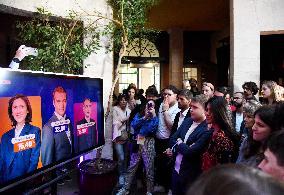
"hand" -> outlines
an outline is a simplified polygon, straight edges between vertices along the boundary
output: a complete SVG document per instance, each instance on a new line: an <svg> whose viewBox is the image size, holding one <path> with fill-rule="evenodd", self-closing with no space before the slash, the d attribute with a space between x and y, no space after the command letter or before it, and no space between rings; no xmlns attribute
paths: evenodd
<svg viewBox="0 0 284 195"><path fill-rule="evenodd" d="M27 57L27 55L24 49L26 47L23 45L21 45L16 52L16 53L14 57L15 58L17 58L21 61L26 55Z"/></svg>
<svg viewBox="0 0 284 195"><path fill-rule="evenodd" d="M173 155L172 150L169 148L167 148L163 153L167 155L168 157L172 157Z"/></svg>
<svg viewBox="0 0 284 195"><path fill-rule="evenodd" d="M169 102L167 97L165 97L163 103L162 110L164 111L169 109Z"/></svg>
<svg viewBox="0 0 284 195"><path fill-rule="evenodd" d="M148 114L152 115L149 117L153 117L151 118L156 117L156 115L155 108L153 107L148 108L150 109L146 109L148 110Z"/></svg>
<svg viewBox="0 0 284 195"><path fill-rule="evenodd" d="M211 123L207 125L207 130L210 130L212 128L212 124Z"/></svg>
<svg viewBox="0 0 284 195"><path fill-rule="evenodd" d="M150 114L148 108L147 110L147 106L144 111L144 119L146 119L146 120L150 118Z"/></svg>
<svg viewBox="0 0 284 195"><path fill-rule="evenodd" d="M135 108L136 104L134 97L132 100L131 98L128 102L130 111L131 110L133 110Z"/></svg>
<svg viewBox="0 0 284 195"><path fill-rule="evenodd" d="M180 143L184 143L183 142L181 138L178 138L177 141L177 145L182 144Z"/></svg>

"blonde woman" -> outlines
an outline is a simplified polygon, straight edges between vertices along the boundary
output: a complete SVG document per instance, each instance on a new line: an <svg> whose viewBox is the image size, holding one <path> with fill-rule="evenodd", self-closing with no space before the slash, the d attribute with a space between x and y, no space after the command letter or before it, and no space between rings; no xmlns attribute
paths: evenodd
<svg viewBox="0 0 284 195"><path fill-rule="evenodd" d="M264 81L262 84L262 92L261 90L263 97L263 103L266 104L271 105L275 103L280 101L284 101L284 88L276 83L276 82L270 80L268 81Z"/></svg>

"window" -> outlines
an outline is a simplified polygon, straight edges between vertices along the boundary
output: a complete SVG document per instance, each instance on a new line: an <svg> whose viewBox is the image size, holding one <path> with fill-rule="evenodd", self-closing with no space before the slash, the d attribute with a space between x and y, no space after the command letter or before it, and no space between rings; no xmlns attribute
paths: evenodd
<svg viewBox="0 0 284 195"><path fill-rule="evenodd" d="M183 70L183 80L190 80L188 79L193 78L197 80L198 80L198 76L197 72L198 74L198 70L199 69L195 68L184 67Z"/></svg>

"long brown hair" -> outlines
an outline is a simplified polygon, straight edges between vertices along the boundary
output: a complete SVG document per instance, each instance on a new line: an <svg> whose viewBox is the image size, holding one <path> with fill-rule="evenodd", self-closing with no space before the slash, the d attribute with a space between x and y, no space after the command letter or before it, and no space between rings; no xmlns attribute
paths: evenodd
<svg viewBox="0 0 284 195"><path fill-rule="evenodd" d="M210 104L214 122L218 125L228 138L233 142L234 146L234 152L233 157L234 161L237 158L238 154L240 140L240 136L234 129L232 123L232 114L225 99L221 97L214 96L208 100L205 105L206 109L208 104L209 106Z"/></svg>

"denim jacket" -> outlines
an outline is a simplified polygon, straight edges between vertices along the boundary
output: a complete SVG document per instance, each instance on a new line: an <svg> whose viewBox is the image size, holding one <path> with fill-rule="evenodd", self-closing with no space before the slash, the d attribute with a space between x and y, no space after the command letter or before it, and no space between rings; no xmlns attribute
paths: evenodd
<svg viewBox="0 0 284 195"><path fill-rule="evenodd" d="M131 123L131 125L134 129L135 138L138 134L139 134L146 137L150 136L154 136L158 127L158 118L157 116L147 120L143 118L144 117L139 115L141 114L137 113Z"/></svg>

